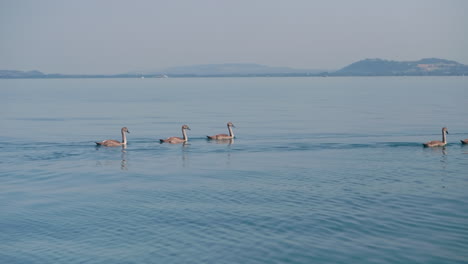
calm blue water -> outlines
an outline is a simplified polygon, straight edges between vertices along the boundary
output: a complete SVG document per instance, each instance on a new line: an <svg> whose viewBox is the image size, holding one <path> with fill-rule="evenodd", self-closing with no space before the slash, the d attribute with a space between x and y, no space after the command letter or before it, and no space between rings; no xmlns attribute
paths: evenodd
<svg viewBox="0 0 468 264"><path fill-rule="evenodd" d="M377 78L241 78L0 80L0 263L468 263L468 146L462 146L458 140L468 138L468 77L381 77ZM94 141L120 138L120 129L123 125L129 128L127 149L95 147ZM189 124L189 145L158 144L158 138L181 135L180 126ZM206 135L225 133L228 120L236 124L234 142L211 142L204 139ZM448 126L448 147L433 149L423 148L421 143L441 138L441 126Z"/></svg>

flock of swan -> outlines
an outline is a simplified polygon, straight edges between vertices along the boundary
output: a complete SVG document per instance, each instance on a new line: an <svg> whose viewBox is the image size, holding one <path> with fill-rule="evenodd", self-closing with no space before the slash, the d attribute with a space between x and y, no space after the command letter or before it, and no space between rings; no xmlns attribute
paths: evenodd
<svg viewBox="0 0 468 264"><path fill-rule="evenodd" d="M122 141L114 140L104 140L99 142L95 142L97 145L102 146L112 147L121 146L126 146L127 142L126 133L130 133L127 127L123 127L121 130L122 137ZM171 137L164 139L160 139L160 143L168 143L173 144L184 143L188 141L187 133L186 130L190 130L189 125L182 125L182 133L183 137ZM447 137L448 131L446 127L442 127L442 141L435 140L424 143L423 144L424 147L441 147L447 145ZM207 139L214 140L229 140L234 138L234 134L232 128L235 127L232 122L228 122L227 125L229 134L218 134L211 136L207 136ZM461 140L461 144L468 144L468 139Z"/></svg>
<svg viewBox="0 0 468 264"><path fill-rule="evenodd" d="M127 127L123 127L121 130L122 137L122 141L114 140L105 140L98 142L94 142L99 146L115 147L120 146L124 146L127 144L126 133L130 133ZM164 139L160 139L160 143L168 143L173 144L184 143L188 141L187 133L186 130L190 130L189 125L182 125L182 133L183 137L171 137ZM211 136L207 136L208 139L213 140L227 140L234 139L234 134L232 128L236 126L231 122L228 122L227 125L229 134L218 134Z"/></svg>

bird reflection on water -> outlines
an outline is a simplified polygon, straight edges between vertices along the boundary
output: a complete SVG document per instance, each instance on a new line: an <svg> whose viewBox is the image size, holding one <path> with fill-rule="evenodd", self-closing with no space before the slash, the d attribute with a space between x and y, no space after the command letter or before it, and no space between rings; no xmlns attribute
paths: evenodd
<svg viewBox="0 0 468 264"><path fill-rule="evenodd" d="M122 146L121 157L121 170L127 171L128 170L127 165L127 155L126 146Z"/></svg>
<svg viewBox="0 0 468 264"><path fill-rule="evenodd" d="M120 169L126 171L128 171L127 162L127 147L126 145L122 145L121 147L120 164ZM108 160L103 162L98 160L96 162L96 166L100 167L102 166L106 166L110 165L111 166L115 166L115 161ZM98 145L95 147L96 151L101 150L101 146L99 145Z"/></svg>
<svg viewBox="0 0 468 264"><path fill-rule="evenodd" d="M214 140L209 140L208 142L212 143L213 144L225 144L230 145L234 144L234 139L216 139Z"/></svg>

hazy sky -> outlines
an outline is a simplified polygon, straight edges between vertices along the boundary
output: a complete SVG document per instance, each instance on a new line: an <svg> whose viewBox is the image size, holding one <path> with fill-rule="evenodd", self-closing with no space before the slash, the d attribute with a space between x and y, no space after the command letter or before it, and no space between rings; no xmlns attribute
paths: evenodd
<svg viewBox="0 0 468 264"><path fill-rule="evenodd" d="M468 64L468 0L357 0L353 1L323 0L232 0L134 0L130 1L112 0L40 0L0 0L0 69L37 70L47 73L99 73L103 74L155 70L173 66L219 63L257 63L272 66L283 66L312 69L338 69L363 58L380 58L394 60L415 60L427 57L445 58Z"/></svg>

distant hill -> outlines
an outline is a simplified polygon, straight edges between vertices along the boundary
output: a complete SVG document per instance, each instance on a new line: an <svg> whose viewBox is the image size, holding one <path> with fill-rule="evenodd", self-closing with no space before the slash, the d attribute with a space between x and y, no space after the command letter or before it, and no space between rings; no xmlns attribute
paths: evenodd
<svg viewBox="0 0 468 264"><path fill-rule="evenodd" d="M273 67L264 65L254 64L242 64L233 63L229 64L211 64L197 65L185 66L173 67L165 69L164 72L169 75L185 75L208 76L237 76L260 75L277 75L300 74L315 74L321 72L321 70L317 70L297 69L286 67Z"/></svg>
<svg viewBox="0 0 468 264"><path fill-rule="evenodd" d="M0 78L41 78L45 77L45 74L41 72L37 71L27 71L9 70L0 70Z"/></svg>
<svg viewBox="0 0 468 264"><path fill-rule="evenodd" d="M427 58L416 61L394 61L379 59L366 59L351 64L333 73L333 75L340 76L383 76L406 75L436 75L440 76L447 75L459 75L468 74L468 66L453 61L435 58Z"/></svg>
<svg viewBox="0 0 468 264"><path fill-rule="evenodd" d="M286 67L274 67L257 64L210 64L174 67L156 72L135 72L111 75L85 74L45 74L39 71L0 70L0 78L6 79L19 78L152 78L175 77L245 77L268 76L275 77L292 76L385 76L439 76L468 75L468 66L454 61L435 58L427 58L416 61L395 61L380 59L367 59L355 62L337 71L298 69Z"/></svg>
<svg viewBox="0 0 468 264"><path fill-rule="evenodd" d="M7 70L0 70L0 79L17 79L40 78L139 78L143 76L140 74L125 74L109 75L75 74L57 74L59 73L51 74L46 74L39 71L29 71Z"/></svg>

